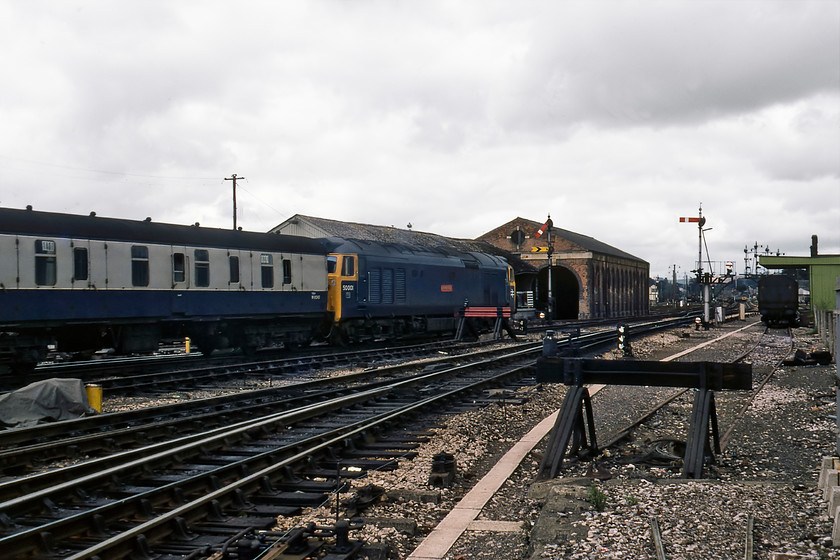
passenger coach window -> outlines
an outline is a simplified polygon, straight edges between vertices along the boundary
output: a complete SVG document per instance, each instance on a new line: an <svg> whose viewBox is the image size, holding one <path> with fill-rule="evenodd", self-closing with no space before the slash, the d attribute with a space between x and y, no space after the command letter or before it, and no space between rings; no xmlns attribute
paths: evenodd
<svg viewBox="0 0 840 560"><path fill-rule="evenodd" d="M206 250L200 250L196 249L194 253L195 275L195 287L209 287L210 283L209 252Z"/></svg>
<svg viewBox="0 0 840 560"><path fill-rule="evenodd" d="M268 254L261 254L260 260L261 266L261 274L262 288L274 288L274 272L272 255Z"/></svg>
<svg viewBox="0 0 840 560"><path fill-rule="evenodd" d="M73 281L84 281L88 279L88 248L74 248L73 254L74 260L74 266Z"/></svg>
<svg viewBox="0 0 840 560"><path fill-rule="evenodd" d="M343 260L343 265L342 276L353 276L355 273L355 261L354 257L350 256L345 256Z"/></svg>
<svg viewBox="0 0 840 560"><path fill-rule="evenodd" d="M131 246L131 259L132 281L132 286L148 286L149 282L149 266L148 247L144 246Z"/></svg>
<svg viewBox="0 0 840 560"><path fill-rule="evenodd" d="M292 280L292 276L291 261L287 259L282 260L283 270L283 284L291 284Z"/></svg>
<svg viewBox="0 0 840 560"><path fill-rule="evenodd" d="M229 256L230 278L230 284L240 283L240 271L239 256Z"/></svg>
<svg viewBox="0 0 840 560"><path fill-rule="evenodd" d="M173 283L182 283L186 281L186 261L184 253L173 253L172 260L173 258Z"/></svg>
<svg viewBox="0 0 840 560"><path fill-rule="evenodd" d="M50 240L35 240L35 281L36 285L49 286L54 286L56 283L57 272L56 267L56 245L54 241Z"/></svg>

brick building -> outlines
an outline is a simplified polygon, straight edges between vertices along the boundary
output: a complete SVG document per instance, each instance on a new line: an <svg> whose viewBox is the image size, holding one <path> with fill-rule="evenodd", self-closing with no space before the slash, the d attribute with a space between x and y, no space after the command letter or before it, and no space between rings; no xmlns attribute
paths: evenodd
<svg viewBox="0 0 840 560"><path fill-rule="evenodd" d="M553 227L550 233L552 251L550 272L553 298L555 302L555 318L562 319L620 317L647 313L649 309L649 263L630 254L585 235ZM548 247L548 234L535 238L537 232L543 224L522 218L517 218L477 238L518 257L531 267L519 267L516 277L517 291L532 290L536 295L537 308L547 309L549 276Z"/></svg>

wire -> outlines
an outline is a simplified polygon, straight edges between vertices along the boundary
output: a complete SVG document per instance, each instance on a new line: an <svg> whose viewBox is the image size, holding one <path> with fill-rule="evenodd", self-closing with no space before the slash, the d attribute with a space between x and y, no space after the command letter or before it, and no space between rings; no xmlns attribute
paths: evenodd
<svg viewBox="0 0 840 560"><path fill-rule="evenodd" d="M10 157L0 154L0 158L7 160L21 162L29 164L75 171L132 177L173 180L214 180L218 177L200 177L178 176L166 176L130 173L119 171L101 170L63 165L21 158Z"/></svg>
<svg viewBox="0 0 840 560"><path fill-rule="evenodd" d="M701 233L704 246L705 246L707 258L707 262L709 267L709 273L713 275L714 273L712 262L710 256L706 239L705 234L701 229Z"/></svg>
<svg viewBox="0 0 840 560"><path fill-rule="evenodd" d="M248 194L258 202L263 205L267 207L277 214L283 220L287 219L290 216L284 212L277 209L248 190L242 187L238 187L239 190L243 191Z"/></svg>

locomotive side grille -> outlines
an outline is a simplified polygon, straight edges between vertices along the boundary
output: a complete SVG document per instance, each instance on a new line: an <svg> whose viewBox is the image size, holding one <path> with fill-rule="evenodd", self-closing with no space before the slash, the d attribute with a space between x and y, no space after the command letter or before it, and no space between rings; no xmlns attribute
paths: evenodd
<svg viewBox="0 0 840 560"><path fill-rule="evenodd" d="M382 269L382 303L389 304L394 304L394 269Z"/></svg>
<svg viewBox="0 0 840 560"><path fill-rule="evenodd" d="M380 269L369 269L369 294L368 301L372 304L377 304L382 303L381 290L381 276Z"/></svg>
<svg viewBox="0 0 840 560"><path fill-rule="evenodd" d="M395 303L402 304L406 303L406 270L401 268L395 270Z"/></svg>

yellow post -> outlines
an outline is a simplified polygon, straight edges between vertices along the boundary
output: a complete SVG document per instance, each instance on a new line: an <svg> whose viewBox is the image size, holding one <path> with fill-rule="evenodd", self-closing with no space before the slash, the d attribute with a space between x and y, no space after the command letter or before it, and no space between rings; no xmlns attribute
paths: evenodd
<svg viewBox="0 0 840 560"><path fill-rule="evenodd" d="M101 385L91 384L87 384L85 388L90 407L94 408L98 413L102 413L102 394L103 390Z"/></svg>
<svg viewBox="0 0 840 560"><path fill-rule="evenodd" d="M185 353L188 354L190 353L190 342L191 342L189 337L186 337L185 340Z"/></svg>

